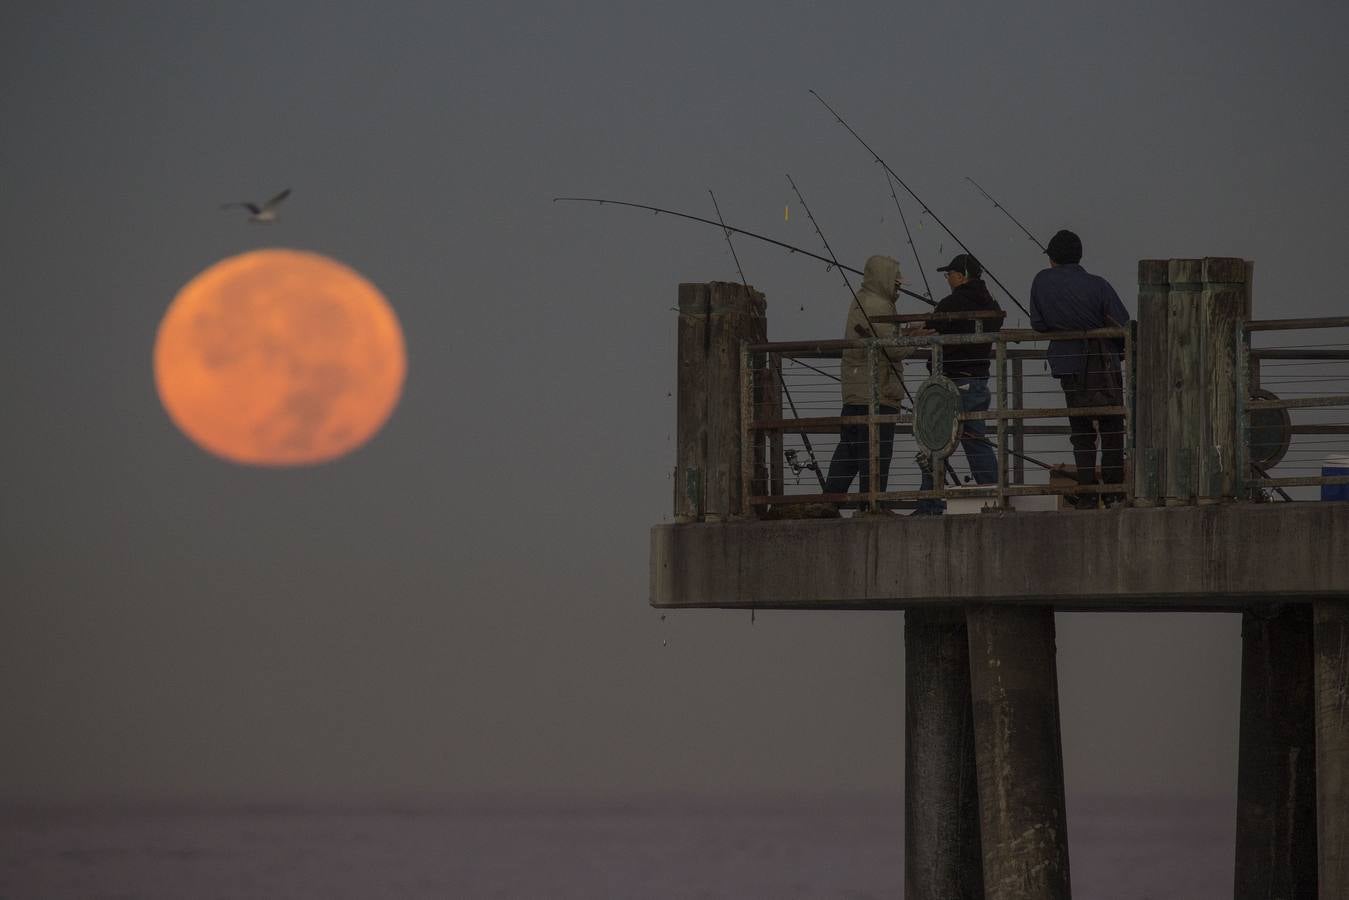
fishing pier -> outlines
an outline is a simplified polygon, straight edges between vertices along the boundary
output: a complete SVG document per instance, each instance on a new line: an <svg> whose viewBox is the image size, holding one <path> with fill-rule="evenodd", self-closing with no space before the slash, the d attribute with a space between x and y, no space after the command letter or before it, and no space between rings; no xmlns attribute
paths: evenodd
<svg viewBox="0 0 1349 900"><path fill-rule="evenodd" d="M1055 649L1055 611L1207 611L1243 615L1235 896L1349 898L1349 499L1349 472L1326 462L1349 452L1349 318L1261 320L1252 317L1252 263L1232 257L1139 261L1136 322L1091 332L1057 335L1015 329L967 334L770 343L765 297L744 284L680 284L674 520L651 530L650 602L656 608L902 610L906 616L905 897L1069 898L1070 879ZM1050 341L1087 338L1123 342L1123 404L1089 411L1122 419L1126 466L1122 483L1080 485L1071 464L1063 394L1041 364ZM990 409L963 413L941 373L942 354L958 343L991 343ZM865 493L826 493L824 475L843 426L866 427L870 482ZM865 351L874 386L867 416L839 417L838 359L844 350ZM982 419L998 458L996 483L963 483L962 423ZM901 356L907 398L898 413L883 414L874 384L894 354ZM945 477L920 491L917 450ZM908 515L920 499L944 501L946 515ZM887 466L882 447L890 427L895 445Z"/></svg>

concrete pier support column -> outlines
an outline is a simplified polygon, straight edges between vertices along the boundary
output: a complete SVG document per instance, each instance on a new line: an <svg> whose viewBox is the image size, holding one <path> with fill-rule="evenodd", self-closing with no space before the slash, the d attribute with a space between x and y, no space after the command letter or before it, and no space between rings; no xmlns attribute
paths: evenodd
<svg viewBox="0 0 1349 900"><path fill-rule="evenodd" d="M1317 881L1315 705L1313 653L1312 611L1309 605L1285 606L1275 614L1244 613L1239 752L1235 900L1315 897Z"/></svg>
<svg viewBox="0 0 1349 900"><path fill-rule="evenodd" d="M979 817L967 633L964 609L926 608L905 611L905 899L910 900L981 900L984 896L979 833Z"/></svg>
<svg viewBox="0 0 1349 900"><path fill-rule="evenodd" d="M991 900L1066 900L1071 896L1057 684L1054 612L1049 607L973 607L967 613L981 825L985 896Z"/></svg>
<svg viewBox="0 0 1349 900"><path fill-rule="evenodd" d="M1318 601L1314 604L1316 723L1317 844L1319 862L1319 897L1323 900L1339 900L1349 896L1349 596L1342 599Z"/></svg>

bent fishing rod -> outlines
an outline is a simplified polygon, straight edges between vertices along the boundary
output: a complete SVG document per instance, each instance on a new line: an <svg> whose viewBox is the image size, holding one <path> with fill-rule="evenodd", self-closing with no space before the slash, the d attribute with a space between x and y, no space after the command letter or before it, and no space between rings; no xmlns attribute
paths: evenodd
<svg viewBox="0 0 1349 900"><path fill-rule="evenodd" d="M927 296L930 300L932 295L925 268L922 263L915 245L906 219L894 188L893 179L886 173L887 184L896 207L907 240L923 281Z"/></svg>
<svg viewBox="0 0 1349 900"><path fill-rule="evenodd" d="M750 290L731 238L731 232L726 227L713 191L709 187L709 191L718 219L722 225L725 238L730 250L743 286L748 297ZM826 493L826 481L814 452L809 436L805 432L801 432L800 436L810 461L806 468L814 471L822 493ZM778 379L795 419L800 417L779 365L777 373ZM792 461L793 467L797 465L793 456Z"/></svg>
<svg viewBox="0 0 1349 900"><path fill-rule="evenodd" d="M984 197L988 199L992 204L1012 221L1039 248L1042 253L1047 253L1046 247L1028 229L994 198L977 182L967 175L966 180L976 187Z"/></svg>
<svg viewBox="0 0 1349 900"><path fill-rule="evenodd" d="M836 111L812 88L810 92L835 118L872 156L884 169L923 209L967 254L974 255L970 249L955 234L907 184ZM982 271L991 278L1023 313L1029 316L1027 309L985 265Z"/></svg>
<svg viewBox="0 0 1349 900"><path fill-rule="evenodd" d="M608 204L646 210L659 214L665 214L706 224L740 234L778 246L790 252L803 255L840 269L861 276L863 272L830 259L775 239L751 231L690 214L658 207L630 202L603 198L581 197L555 197L552 202L584 202L602 205ZM918 293L901 287L900 292L932 306L936 305L933 300Z"/></svg>
<svg viewBox="0 0 1349 900"><path fill-rule="evenodd" d="M789 173L786 177L797 196L808 218L837 267L836 256L813 216L803 196ZM879 335L845 272L840 267L839 271L873 337L878 339ZM903 375L896 367L888 352L882 351L905 397L916 410L916 405L904 382ZM955 484L959 485L959 479L948 459L944 460L946 472ZM875 473L878 478L880 473Z"/></svg>

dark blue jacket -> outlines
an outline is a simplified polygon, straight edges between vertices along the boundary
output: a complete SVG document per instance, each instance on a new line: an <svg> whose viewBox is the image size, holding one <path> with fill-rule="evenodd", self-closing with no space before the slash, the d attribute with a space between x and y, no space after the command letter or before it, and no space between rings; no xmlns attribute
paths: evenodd
<svg viewBox="0 0 1349 900"><path fill-rule="evenodd" d="M1130 320L1129 314L1112 286L1102 277L1088 273L1079 264L1066 264L1040 271L1033 281L1030 298L1030 316L1032 328L1039 332L1085 330L1126 325ZM1059 378L1069 375L1081 375L1085 371L1086 341L1082 340L1050 341L1047 354L1052 376ZM1123 339L1111 342L1118 353L1123 351Z"/></svg>

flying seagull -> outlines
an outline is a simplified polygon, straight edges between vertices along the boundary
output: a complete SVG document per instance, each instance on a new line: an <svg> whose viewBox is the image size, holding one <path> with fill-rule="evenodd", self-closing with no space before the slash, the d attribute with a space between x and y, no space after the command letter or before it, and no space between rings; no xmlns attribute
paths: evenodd
<svg viewBox="0 0 1349 900"><path fill-rule="evenodd" d="M291 189L287 188L276 195L261 205L251 202L241 202L222 204L221 209L240 207L245 208L250 211L249 221L256 223L273 223L277 221L277 215L276 208L291 194Z"/></svg>

